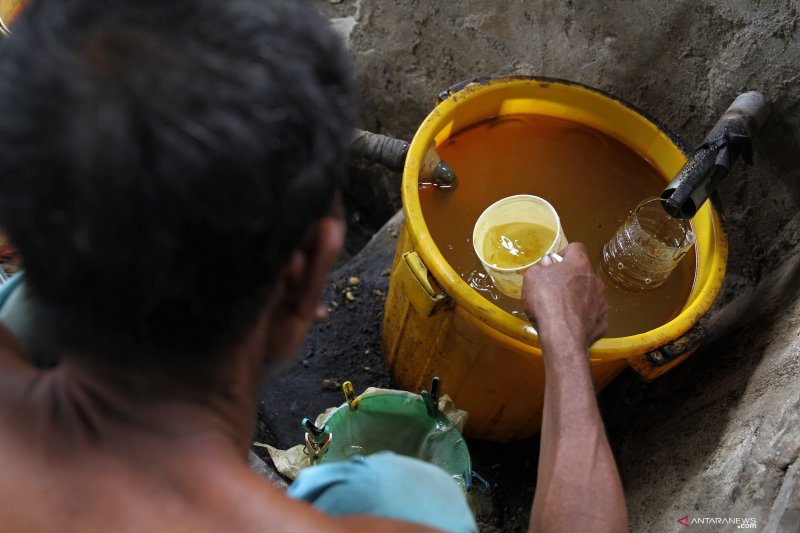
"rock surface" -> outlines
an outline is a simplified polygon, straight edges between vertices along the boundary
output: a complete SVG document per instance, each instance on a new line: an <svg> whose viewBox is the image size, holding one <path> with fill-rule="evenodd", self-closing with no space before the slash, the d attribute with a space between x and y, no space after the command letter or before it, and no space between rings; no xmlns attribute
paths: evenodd
<svg viewBox="0 0 800 533"><path fill-rule="evenodd" d="M716 342L652 384L644 385L631 373L623 374L601 394L601 407L623 480L633 531L674 531L678 517L755 518L758 531L797 531L800 524L800 330L800 298L784 314L775 320L765 320ZM726 531L736 529L736 525L693 525L692 531Z"/></svg>

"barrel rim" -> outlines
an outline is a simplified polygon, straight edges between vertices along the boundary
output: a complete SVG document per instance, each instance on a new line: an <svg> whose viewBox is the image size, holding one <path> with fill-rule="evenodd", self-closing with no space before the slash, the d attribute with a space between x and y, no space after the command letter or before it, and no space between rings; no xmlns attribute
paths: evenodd
<svg viewBox="0 0 800 533"><path fill-rule="evenodd" d="M528 82L532 81L545 84L552 83L567 86L572 86L587 90L601 95L618 103L644 118L653 124L673 142L685 156L691 155L692 149L682 137L672 130L662 121L653 115L639 107L617 96L602 89L579 82L555 77L541 76L508 75L510 76L482 77L480 81L475 81L474 84L486 84L498 81L506 82L509 81L523 81ZM474 91L475 87L468 86L453 94L460 94L463 90L469 88Z"/></svg>
<svg viewBox="0 0 800 533"><path fill-rule="evenodd" d="M459 305L484 324L529 347L534 354L541 355L540 347L535 329L528 323L504 311L475 292L445 260L429 232L421 211L418 193L418 181L419 167L428 145L443 128L455 107L498 88L528 85L546 88L551 84L603 99L619 107L619 111L629 113L643 120L646 127L654 128L654 133L663 136L685 158L688 152L684 142L656 119L633 105L603 91L577 82L537 76L510 76L490 79L469 85L440 102L420 125L411 143L403 172L402 194L403 208L411 244L447 294ZM694 219L706 221L709 231L707 237L710 248L707 281L698 289L693 289L690 299L691 303L672 320L655 329L636 335L600 339L590 349L591 359L602 360L626 358L656 349L688 331L711 307L721 287L727 259L727 239L714 206L708 201L698 212Z"/></svg>

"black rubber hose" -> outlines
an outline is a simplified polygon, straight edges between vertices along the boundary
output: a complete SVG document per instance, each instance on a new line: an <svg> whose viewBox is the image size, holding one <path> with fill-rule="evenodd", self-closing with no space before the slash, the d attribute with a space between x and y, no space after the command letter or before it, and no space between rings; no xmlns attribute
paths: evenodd
<svg viewBox="0 0 800 533"><path fill-rule="evenodd" d="M738 157L742 156L748 164L752 164L752 140L767 116L769 108L762 94L753 90L739 95L722 116L697 150L689 156L687 161L661 194L663 208L672 216L681 219L692 219L703 204L718 187Z"/></svg>
<svg viewBox="0 0 800 533"><path fill-rule="evenodd" d="M404 141L383 135L360 130L356 130L351 146L351 154L356 156L365 158L381 164L387 168L394 171L402 171L404 166L406 156L408 151L409 143Z"/></svg>

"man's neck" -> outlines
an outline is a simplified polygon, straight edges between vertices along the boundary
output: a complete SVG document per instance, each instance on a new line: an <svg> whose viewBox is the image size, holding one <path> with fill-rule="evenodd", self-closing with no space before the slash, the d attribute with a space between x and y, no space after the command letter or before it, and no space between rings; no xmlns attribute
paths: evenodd
<svg viewBox="0 0 800 533"><path fill-rule="evenodd" d="M199 387L190 394L183 385L176 391L138 389L134 391L119 384L118 380L106 380L102 374L97 374L65 360L59 367L44 377L42 393L50 396L51 401L59 404L57 425L69 425L71 434L117 446L118 442L136 442L140 446L149 440L154 446L173 444L190 439L210 439L243 455L248 448L255 412L255 394L249 387L227 388L221 385L215 388Z"/></svg>
<svg viewBox="0 0 800 533"><path fill-rule="evenodd" d="M58 367L41 375L34 395L46 406L51 406L51 423L67 430L72 437L88 444L94 443L124 453L134 453L150 449L177 450L183 445L211 446L219 452L245 458L250 447L261 373L260 338L249 338L238 349L224 357L225 365L209 377L210 372L186 373L173 372L157 377L153 375L121 370L113 372L88 365L79 359L66 357Z"/></svg>

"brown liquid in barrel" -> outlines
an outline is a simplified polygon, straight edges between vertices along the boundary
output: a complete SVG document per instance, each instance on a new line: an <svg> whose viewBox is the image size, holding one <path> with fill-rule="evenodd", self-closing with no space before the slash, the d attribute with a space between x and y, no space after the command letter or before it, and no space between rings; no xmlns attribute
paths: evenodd
<svg viewBox="0 0 800 533"><path fill-rule="evenodd" d="M462 131L438 147L439 154L456 172L460 183L455 190L438 189L428 185L421 185L419 195L424 218L435 243L449 264L483 296L508 312L526 320L519 301L502 295L491 284L474 252L471 240L474 224L484 210L499 199L516 194L532 194L548 200L558 212L568 242L584 242L596 270L602 255L602 248L636 205L646 197L657 196L666 184L665 180L646 159L622 143L592 128L566 120L534 115L518 115L488 120ZM618 337L642 333L660 326L677 316L685 304L694 282L695 270L695 253L693 248L676 268L665 284L649 292L625 297L614 294L617 304L609 309L609 337Z"/></svg>

